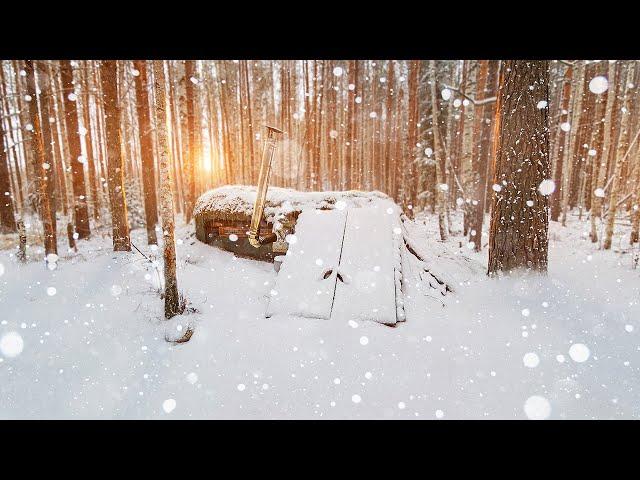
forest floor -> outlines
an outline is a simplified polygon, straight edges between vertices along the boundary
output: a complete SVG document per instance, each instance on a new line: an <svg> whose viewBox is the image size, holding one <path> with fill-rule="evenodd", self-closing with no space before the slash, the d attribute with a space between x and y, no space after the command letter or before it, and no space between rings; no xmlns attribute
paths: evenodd
<svg viewBox="0 0 640 480"><path fill-rule="evenodd" d="M572 217L567 229L553 222L550 227L549 275L490 279L480 272L457 289L445 307L436 307L393 328L370 322L348 322L336 315L329 321L295 318L264 318L266 298L276 275L271 264L239 258L195 241L192 225L177 229L178 285L196 311L164 322L158 288L161 265L151 263L138 253L112 253L110 237L97 235L78 244L79 252L61 255L57 270L49 271L37 256L26 265L17 265L13 249L0 250L0 418L362 418L417 419L640 418L640 269L633 269L632 252L621 247L628 242L628 226L619 225L613 251L599 251L586 234L589 225ZM453 234L446 244L451 251L486 265L487 251L473 253L462 236ZM419 216L413 229L425 238L437 238L436 216ZM196 332L187 344L174 345L165 341L165 336L173 337L191 324ZM135 230L131 239L147 255L155 254L146 245L144 230ZM461 216L453 215L453 224L459 229Z"/></svg>

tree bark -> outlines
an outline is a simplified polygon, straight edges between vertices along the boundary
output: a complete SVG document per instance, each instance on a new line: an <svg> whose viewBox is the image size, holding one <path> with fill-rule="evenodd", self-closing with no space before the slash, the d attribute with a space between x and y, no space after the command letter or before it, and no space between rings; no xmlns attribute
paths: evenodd
<svg viewBox="0 0 640 480"><path fill-rule="evenodd" d="M166 101L164 65L164 60L153 60L154 76L155 108L159 153L160 203L162 225L163 229L165 290L164 294L165 306L164 313L167 320L180 313L180 307L176 271L176 257L174 231L175 227L174 220L172 185L169 154L169 147L167 137Z"/></svg>
<svg viewBox="0 0 640 480"><path fill-rule="evenodd" d="M501 71L500 87L498 95L494 184L501 187L493 196L490 228L488 274L524 269L546 272L548 260L548 222L549 198L539 188L543 180L549 179L550 173L549 155L548 106L538 108L539 101L549 101L549 61L504 61Z"/></svg>
<svg viewBox="0 0 640 480"><path fill-rule="evenodd" d="M136 98L136 104L137 108L139 137L141 154L143 189L145 216L148 244L157 244L157 237L155 228L158 221L154 155L152 134L150 122L149 108L147 66L144 60L134 61L134 66L139 73L135 78Z"/></svg>
<svg viewBox="0 0 640 480"><path fill-rule="evenodd" d="M469 239L474 245L474 251L479 252L482 248L482 229L484 221L488 174L491 157L493 123L496 115L496 106L493 102L476 106L477 124L476 139L473 144L472 153L473 196L470 208L469 229ZM489 61L481 61L478 78L477 99L484 100L495 95L495 88L499 65L499 61L491 60Z"/></svg>
<svg viewBox="0 0 640 480"><path fill-rule="evenodd" d="M568 138L570 137L562 126L569 121L569 114L571 94L573 67L569 66L565 72L562 89L561 112L560 119L558 125L556 140L557 147L556 152L555 165L553 178L556 186L556 190L551 198L551 220L556 221L560 218L561 208L561 202L564 191L563 182L563 172L565 168L565 162L571 161L567 153ZM569 128L577 129L578 125L573 126L569 124Z"/></svg>
<svg viewBox="0 0 640 480"><path fill-rule="evenodd" d="M602 127L604 130L604 135L602 145L602 152L598 152L598 156L593 158L593 174L591 188L591 202L590 223L591 227L590 236L592 243L598 242L597 224L596 219L601 218L604 193L599 191L604 189L606 173L607 161L611 144L611 136L613 127L611 121L615 99L615 64L610 62L608 72L609 89L607 93L607 97L605 117Z"/></svg>
<svg viewBox="0 0 640 480"><path fill-rule="evenodd" d="M448 239L448 230L446 226L446 206L447 196L444 187L446 184L445 170L446 166L445 161L445 153L441 143L441 137L440 133L438 96L436 86L436 68L435 61L431 60L430 64L432 75L431 82L432 118L432 125L434 152L436 163L436 171L437 185L436 187L438 220L440 237L443 242ZM410 147L412 142L409 142Z"/></svg>
<svg viewBox="0 0 640 480"><path fill-rule="evenodd" d="M43 226L45 254L48 262L48 254L57 254L57 249L56 234L51 219L50 200L48 194L48 179L47 175L51 160L45 157L44 144L42 134L42 129L38 109L36 80L33 61L27 60L25 63L25 68L27 80L27 94L32 98L28 103L29 118L32 126L31 135L31 143L34 148L33 163L33 171L35 176L36 188L35 197L36 207L41 219Z"/></svg>
<svg viewBox="0 0 640 480"><path fill-rule="evenodd" d="M629 143L629 119L630 115L629 106L629 98L628 85L632 83L633 79L633 69L628 67L627 78L624 87L625 91L622 110L622 119L620 123L620 136L615 155L615 164L612 176L612 182L609 203L609 210L608 210L603 248L607 250L611 248L619 192L621 181L620 175L623 163L627 159L625 157ZM640 168L639 164L636 168Z"/></svg>
<svg viewBox="0 0 640 480"><path fill-rule="evenodd" d="M4 122L0 118L0 234L13 233L17 232L17 225L15 221L13 199L8 162L8 157L9 147L5 151L4 139L5 135L4 128ZM0 108L0 115L3 113Z"/></svg>
<svg viewBox="0 0 640 480"><path fill-rule="evenodd" d="M185 60L185 100L186 104L187 120L186 124L187 128L188 147L185 158L186 175L188 179L186 191L185 214L185 223L190 223L195 202L196 167L195 166L197 160L199 160L199 153L195 143L195 135L197 127L195 117L195 104L194 85L191 79L195 73L195 61L191 60Z"/></svg>
<svg viewBox="0 0 640 480"><path fill-rule="evenodd" d="M80 161L81 157L81 149L78 124L78 116L74 89L73 72L70 60L60 61L61 72L61 76L64 92L64 102L69 151L69 163L71 167L74 202L75 222L76 230L80 239L86 239L90 237L91 231L90 229L84 173L84 164Z"/></svg>
<svg viewBox="0 0 640 480"><path fill-rule="evenodd" d="M124 165L122 156L120 124L120 111L117 87L117 62L112 60L102 62L101 74L105 115L107 150L107 167L108 175L107 179L112 217L113 247L114 251L130 251L131 249L124 182Z"/></svg>

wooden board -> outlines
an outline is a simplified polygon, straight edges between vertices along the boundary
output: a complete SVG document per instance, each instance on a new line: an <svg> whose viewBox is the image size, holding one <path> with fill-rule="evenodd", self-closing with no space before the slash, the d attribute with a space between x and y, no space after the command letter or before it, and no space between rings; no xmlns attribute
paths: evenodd
<svg viewBox="0 0 640 480"><path fill-rule="evenodd" d="M393 326L397 322L396 301L396 279L400 261L399 252L393 238L392 215L385 209L373 207L374 208L356 208L348 210L344 239L338 272L340 276L336 288L333 310L342 320L369 320Z"/></svg>
<svg viewBox="0 0 640 480"><path fill-rule="evenodd" d="M305 210L299 215L295 229L295 243L291 243L279 271L274 287L271 291L266 313L267 317L281 314L324 319L330 319L336 285L336 279L347 215L344 210Z"/></svg>

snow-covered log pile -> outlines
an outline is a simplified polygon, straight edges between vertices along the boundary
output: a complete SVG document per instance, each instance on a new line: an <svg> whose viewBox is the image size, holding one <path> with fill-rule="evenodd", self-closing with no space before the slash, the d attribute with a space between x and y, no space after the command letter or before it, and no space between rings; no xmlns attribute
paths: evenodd
<svg viewBox="0 0 640 480"><path fill-rule="evenodd" d="M196 226L196 237L201 241L236 253L243 256L269 260L286 248L282 241L273 245L264 245L256 250L248 244L246 233L249 227L257 190L256 186L231 185L209 190L199 197L194 208L194 215ZM260 228L260 235L275 231L281 240L294 230L298 215L305 209L326 210L365 207L377 204L394 205L393 201L382 192L344 191L302 192L285 188L270 187L267 192L263 218Z"/></svg>

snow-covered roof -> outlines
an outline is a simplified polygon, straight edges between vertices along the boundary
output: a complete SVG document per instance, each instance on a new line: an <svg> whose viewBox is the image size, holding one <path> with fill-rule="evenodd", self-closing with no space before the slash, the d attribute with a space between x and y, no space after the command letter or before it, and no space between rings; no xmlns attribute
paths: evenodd
<svg viewBox="0 0 640 480"><path fill-rule="evenodd" d="M362 207L380 200L391 201L390 197L380 191L367 192L355 190L345 191L303 192L287 188L269 187L265 204L264 215L265 219L270 222L277 218L280 213L286 215L293 212L300 212L306 208L321 209L334 209L337 202L342 201L347 207ZM209 212L228 217L242 217L251 216L256 197L257 186L231 185L210 190L201 195L196 202L194 209L194 216Z"/></svg>

